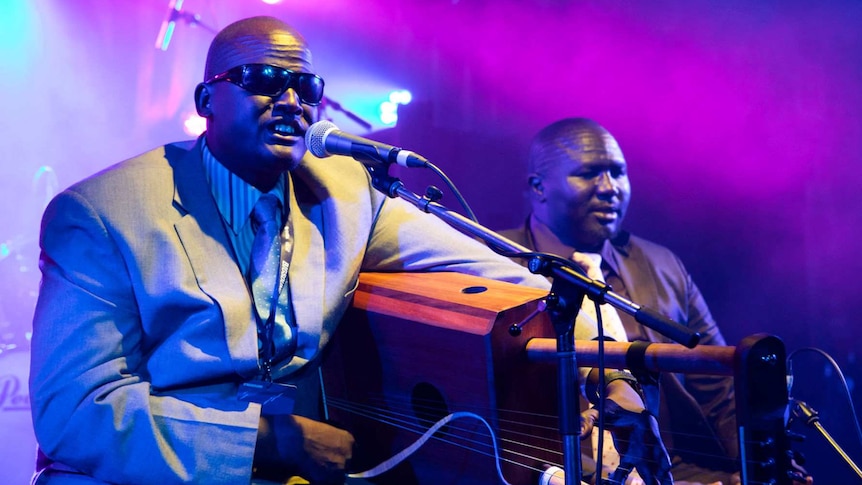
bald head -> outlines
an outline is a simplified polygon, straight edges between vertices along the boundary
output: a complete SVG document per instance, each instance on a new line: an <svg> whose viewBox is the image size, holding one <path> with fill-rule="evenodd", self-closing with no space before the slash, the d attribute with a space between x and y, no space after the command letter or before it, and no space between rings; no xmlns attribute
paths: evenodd
<svg viewBox="0 0 862 485"><path fill-rule="evenodd" d="M622 153L614 137L603 127L599 123L587 118L566 118L550 124L536 134L531 143L528 158L528 172L544 174L548 173L561 162L573 158L579 159L592 153L604 153L609 157L624 160Z"/></svg>
<svg viewBox="0 0 862 485"><path fill-rule="evenodd" d="M305 39L295 28L275 17L263 16L258 16L240 20L228 25L215 36L209 48L206 61L204 80L209 79L213 76L243 63L247 63L249 57L260 55L261 45L268 46L276 55L281 50L301 50L310 62L310 53Z"/></svg>

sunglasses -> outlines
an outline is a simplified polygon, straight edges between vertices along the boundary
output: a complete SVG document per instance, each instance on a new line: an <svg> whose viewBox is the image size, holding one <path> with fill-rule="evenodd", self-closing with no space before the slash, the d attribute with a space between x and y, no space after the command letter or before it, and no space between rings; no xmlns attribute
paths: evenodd
<svg viewBox="0 0 862 485"><path fill-rule="evenodd" d="M205 82L210 83L225 81L230 82L254 94L275 97L279 97L289 88L294 90L302 103L314 106L320 104L323 98L324 81L321 77L310 73L296 72L283 68L265 64L246 64L238 66L216 75Z"/></svg>

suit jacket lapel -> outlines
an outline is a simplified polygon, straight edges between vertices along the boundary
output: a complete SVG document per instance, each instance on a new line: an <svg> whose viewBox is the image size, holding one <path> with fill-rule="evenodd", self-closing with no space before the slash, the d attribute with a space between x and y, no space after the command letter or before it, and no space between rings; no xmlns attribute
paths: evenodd
<svg viewBox="0 0 862 485"><path fill-rule="evenodd" d="M629 242L617 246L606 240L601 256L606 259L622 281L628 295L628 299L635 303L652 309L661 311L655 291L654 273L647 261ZM650 340L660 342L667 341L667 338L649 327L643 326L642 330Z"/></svg>
<svg viewBox="0 0 862 485"><path fill-rule="evenodd" d="M248 288L241 273L221 218L205 177L201 155L201 139L191 151L179 153L165 152L173 168L176 187L174 198L175 204L186 212L174 226L195 274L199 287L218 304L222 312L228 352L240 375L257 369L257 332Z"/></svg>

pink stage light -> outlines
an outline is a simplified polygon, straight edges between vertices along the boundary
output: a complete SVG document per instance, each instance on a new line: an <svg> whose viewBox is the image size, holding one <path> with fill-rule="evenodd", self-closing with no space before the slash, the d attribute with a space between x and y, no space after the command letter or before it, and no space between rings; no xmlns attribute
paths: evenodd
<svg viewBox="0 0 862 485"><path fill-rule="evenodd" d="M185 133L190 136L196 137L203 133L206 129L206 119L197 115L193 113L188 115L183 122L183 128Z"/></svg>

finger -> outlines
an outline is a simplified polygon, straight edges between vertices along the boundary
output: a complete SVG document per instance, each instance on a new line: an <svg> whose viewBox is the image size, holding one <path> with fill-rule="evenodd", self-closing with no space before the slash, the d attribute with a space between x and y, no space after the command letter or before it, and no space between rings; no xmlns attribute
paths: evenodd
<svg viewBox="0 0 862 485"><path fill-rule="evenodd" d="M626 480L632 471L632 467L628 467L621 464L609 475L610 482L616 484L623 484Z"/></svg>
<svg viewBox="0 0 862 485"><path fill-rule="evenodd" d="M649 470L647 466L642 466L636 468L643 481L648 484L653 485L656 483L655 478L651 470Z"/></svg>
<svg viewBox="0 0 862 485"><path fill-rule="evenodd" d="M662 485L674 485L674 482L670 472L669 471L659 472L659 483Z"/></svg>
<svg viewBox="0 0 862 485"><path fill-rule="evenodd" d="M656 469L646 463L636 468L644 482L651 485L658 483L661 485L675 485L669 469L665 469L661 466Z"/></svg>
<svg viewBox="0 0 862 485"><path fill-rule="evenodd" d="M597 419L597 410L593 409L589 409L589 410L582 412L580 418L580 439L584 439L590 436L591 433Z"/></svg>
<svg viewBox="0 0 862 485"><path fill-rule="evenodd" d="M665 453L663 457L659 457L658 462L658 469L656 475L656 477L662 485L673 485L674 482L670 471L671 467L671 464L666 454Z"/></svg>

